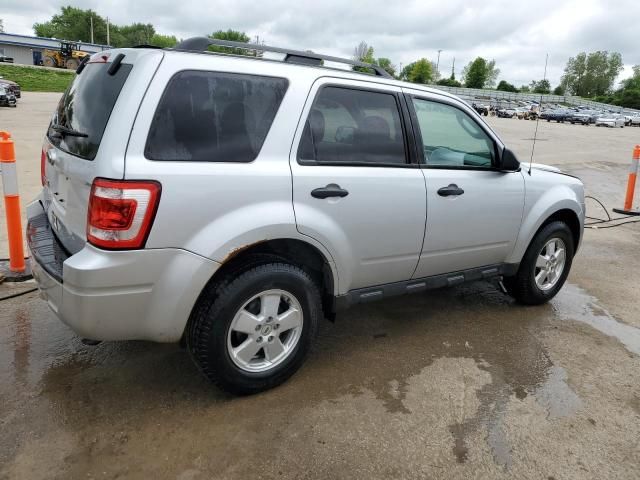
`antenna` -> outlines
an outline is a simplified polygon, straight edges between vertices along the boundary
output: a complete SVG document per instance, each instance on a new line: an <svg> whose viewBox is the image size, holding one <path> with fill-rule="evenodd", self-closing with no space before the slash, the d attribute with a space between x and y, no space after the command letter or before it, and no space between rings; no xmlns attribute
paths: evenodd
<svg viewBox="0 0 640 480"><path fill-rule="evenodd" d="M540 111L542 107L543 94L541 93L539 108L538 114L536 117L536 126L533 140L532 149L529 168L528 170L528 174L531 175L533 159L535 150L535 146L537 137L538 127L540 115ZM543 80L546 80L547 67L548 61L548 52L546 55L544 73Z"/></svg>

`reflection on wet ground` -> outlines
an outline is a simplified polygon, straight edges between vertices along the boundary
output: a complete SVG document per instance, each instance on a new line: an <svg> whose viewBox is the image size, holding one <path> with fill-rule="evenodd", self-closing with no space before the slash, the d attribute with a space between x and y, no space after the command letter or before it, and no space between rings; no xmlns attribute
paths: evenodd
<svg viewBox="0 0 640 480"><path fill-rule="evenodd" d="M620 340L631 353L640 354L640 331L614 319L580 288L568 285L551 305L532 308L519 307L490 284L477 284L361 306L340 315L335 324L323 324L315 350L302 370L285 385L268 393L246 398L232 398L207 384L192 365L186 353L177 346L137 342L107 343L87 348L47 311L47 307L32 294L0 312L0 406L0 424L7 433L0 451L0 465L7 464L26 446L24 429L33 427L36 438L47 438L61 429L77 437L77 445L60 460L66 472L86 472L100 460L123 454L138 431L145 431L153 438L170 436L175 442L176 455L184 455L193 465L202 453L185 434L203 439L208 464L237 469L239 457L234 448L261 443L263 457L276 453L281 443L313 409L333 408L332 416L347 408L344 399L374 396L386 412L381 422L423 422L427 429L431 419L448 417L449 453L459 464L469 461L475 438L483 437L497 465L508 470L512 463L512 446L505 430L505 416L515 404L534 398L550 420L569 416L581 409L582 401L570 386L563 365L555 365L539 333L561 320L578 320ZM449 405L440 405L437 412L428 411L415 397L416 384L423 398L441 387L423 383L436 362L447 362L447 372L435 379L452 382L447 391ZM48 422L25 426L21 415L44 417ZM145 444L151 453L161 454L157 442ZM253 437L236 445L242 432L252 432ZM481 381L465 362L470 362L486 379ZM182 450L179 442L187 442L196 452Z"/></svg>
<svg viewBox="0 0 640 480"><path fill-rule="evenodd" d="M629 352L640 355L640 329L626 324L618 320L599 304L596 298L589 295L582 289L573 285L566 285L563 290L563 295L557 297L553 303L554 310L558 317L562 319L579 321L588 325L606 335L613 337L624 345Z"/></svg>

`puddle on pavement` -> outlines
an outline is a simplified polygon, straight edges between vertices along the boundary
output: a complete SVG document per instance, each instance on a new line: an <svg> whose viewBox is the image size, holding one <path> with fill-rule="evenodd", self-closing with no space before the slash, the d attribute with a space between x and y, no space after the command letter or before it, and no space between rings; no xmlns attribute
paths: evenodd
<svg viewBox="0 0 640 480"><path fill-rule="evenodd" d="M622 342L629 351L640 354L638 330L617 321L580 288L568 284L551 305L527 308L515 305L492 284L478 283L465 286L360 306L339 315L335 324L323 323L315 350L301 371L280 388L248 398L233 398L210 386L193 367L186 353L173 345L160 345L137 342L106 343L94 348L84 346L66 328L58 323L39 300L31 297L14 309L9 319L0 311L0 398L17 402L22 392L45 403L40 412L48 416L48 422L77 433L80 439L99 438L98 442L85 452L84 467L120 437L122 431L139 431L160 414L169 432L190 431L209 440L208 448L238 437L238 431L258 431L261 444L277 446L280 433L261 432L262 411L270 411L272 424L289 425L297 413L326 402L353 401L373 393L389 415L408 417L418 413L405 402L414 378L439 359L473 359L478 369L488 373L491 380L474 391L479 404L473 416L450 421L451 455L460 463L466 462L475 446L468 439L479 434L485 438L496 464L508 469L512 461L512 449L503 426L510 404L532 398L545 410L549 421L571 415L580 409L582 401L567 383L567 371L554 364L538 333L558 319L581 321ZM12 448L0 455L0 463L12 457ZM442 416L447 415L447 405L442 405Z"/></svg>
<svg viewBox="0 0 640 480"><path fill-rule="evenodd" d="M598 300L579 287L568 283L562 290L562 295L558 295L552 304L557 316L564 320L574 320L588 325L606 335L614 338L624 345L627 350L633 354L640 355L640 329L619 321L604 308L598 304Z"/></svg>

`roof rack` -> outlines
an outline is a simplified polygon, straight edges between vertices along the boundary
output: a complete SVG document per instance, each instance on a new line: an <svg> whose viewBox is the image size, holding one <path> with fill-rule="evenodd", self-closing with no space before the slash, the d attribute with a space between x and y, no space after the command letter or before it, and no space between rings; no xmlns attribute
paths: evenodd
<svg viewBox="0 0 640 480"><path fill-rule="evenodd" d="M249 43L223 40L205 37L194 37L179 42L173 49L187 51L205 51L211 45L249 50L273 52L285 54L284 62L306 65L322 66L322 62L326 61L345 64L353 66L371 69L377 76L392 78L390 74L381 67L367 63L354 60L302 51Z"/></svg>

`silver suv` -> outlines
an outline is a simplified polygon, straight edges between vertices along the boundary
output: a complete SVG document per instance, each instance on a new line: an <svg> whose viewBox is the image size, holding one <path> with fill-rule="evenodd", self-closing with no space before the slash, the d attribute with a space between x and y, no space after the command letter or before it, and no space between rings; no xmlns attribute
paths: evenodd
<svg viewBox="0 0 640 480"><path fill-rule="evenodd" d="M143 340L184 343L201 371L220 387L238 394L254 393L282 383L301 366L322 319L349 305L491 277L503 278L507 291L525 305L549 301L563 285L582 236L584 217L583 185L578 179L542 165L523 171L514 155L469 106L456 97L427 87L396 81L378 67L312 53L197 38L187 40L174 49L133 48L100 52L78 67L79 74L61 100L47 132L42 151L42 194L28 208L28 242L40 291L58 317L81 336L93 340ZM261 50L252 57L204 52L212 44Z"/></svg>

